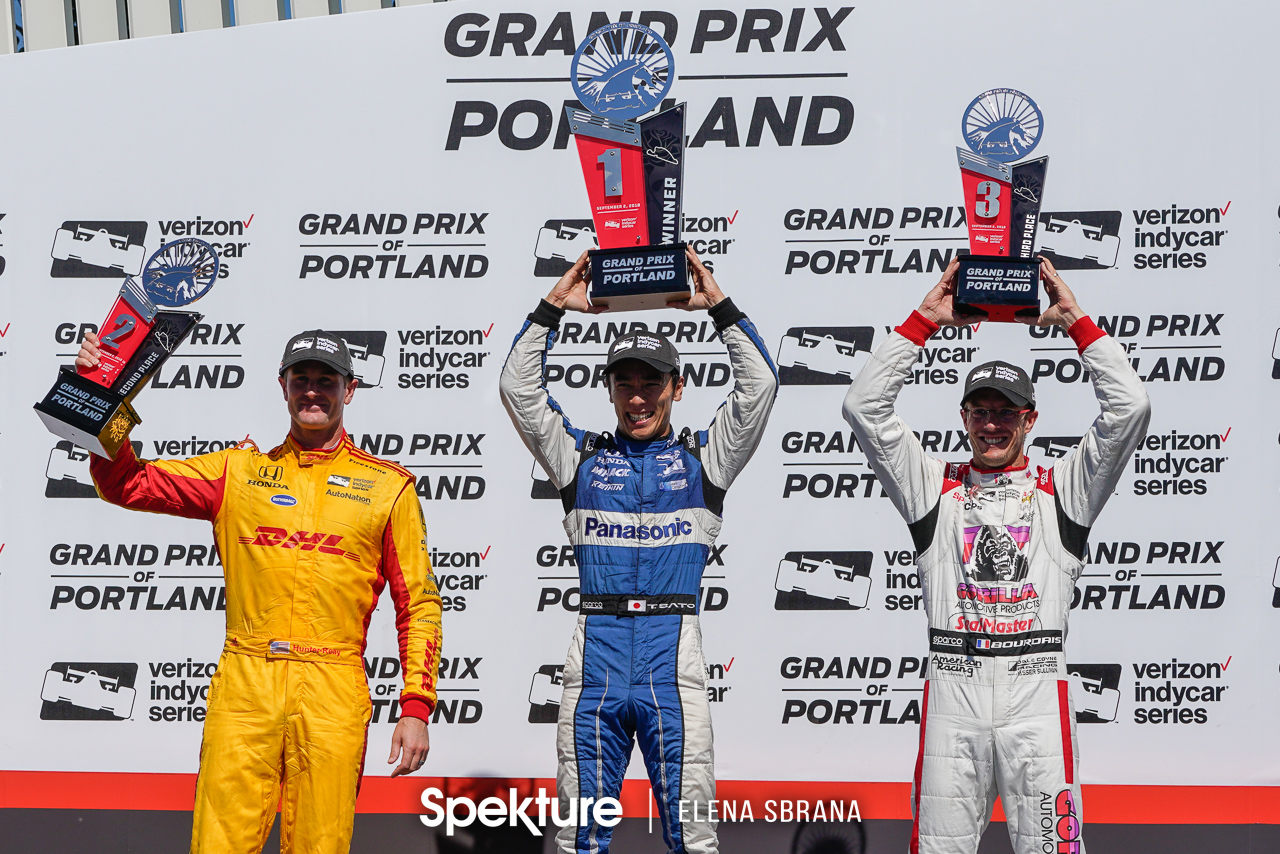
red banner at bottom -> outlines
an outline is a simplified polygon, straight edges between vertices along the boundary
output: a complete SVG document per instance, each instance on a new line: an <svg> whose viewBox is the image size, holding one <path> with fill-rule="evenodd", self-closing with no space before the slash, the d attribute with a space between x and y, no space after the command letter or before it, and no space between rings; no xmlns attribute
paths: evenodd
<svg viewBox="0 0 1280 854"><path fill-rule="evenodd" d="M1084 785L1085 824L1280 824L1280 786ZM20 809L192 810L194 801L195 774L11 771L0 771L0 808ZM893 782L719 781L717 785L718 812L727 819L730 811L740 818L749 802L753 821L793 821L802 802L811 820L817 803L823 801L826 816L834 812L830 802L836 802L848 817L851 802L857 802L857 814L863 819L910 819L910 784ZM357 813L424 813L420 797L427 787L437 787L448 797L467 797L477 800L492 795L507 799L509 789L515 789L519 798L537 796L539 787L551 796L555 783L553 778L461 778L417 777L397 778L365 776L357 803ZM644 780L625 780L621 797L625 817L649 817L652 793ZM993 820L1005 820L998 803Z"/></svg>

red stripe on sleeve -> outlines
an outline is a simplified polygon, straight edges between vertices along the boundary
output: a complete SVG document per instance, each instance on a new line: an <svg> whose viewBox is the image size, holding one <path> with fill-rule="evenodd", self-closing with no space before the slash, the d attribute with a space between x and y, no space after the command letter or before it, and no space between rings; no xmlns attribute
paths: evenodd
<svg viewBox="0 0 1280 854"><path fill-rule="evenodd" d="M1073 770L1074 762L1071 735L1071 713L1069 701L1069 683L1065 680L1058 680L1058 689L1060 712L1060 719L1065 771L1065 783L1072 786L1074 774Z"/></svg>
<svg viewBox="0 0 1280 854"><path fill-rule="evenodd" d="M157 465L139 461L134 455L131 446L126 446L114 461L93 454L90 460L90 472L101 497L111 503L128 508L209 521L213 521L220 509L224 497L226 473L225 460L221 475L215 479L186 476L167 471Z"/></svg>
<svg viewBox="0 0 1280 854"><path fill-rule="evenodd" d="M410 609L411 597L400 562L393 534L393 521L389 518L383 534L383 575L390 589L396 612L396 626L405 690L411 693L416 688L430 691L431 685L413 686L409 680L409 626L413 616ZM405 697L402 701L401 714L428 720L435 705L426 697ZM425 661L421 663L423 682L433 677L429 672L432 656L429 644ZM412 709L417 703L426 709L426 714L411 714Z"/></svg>
<svg viewBox="0 0 1280 854"><path fill-rule="evenodd" d="M1067 331L1082 355L1087 347L1100 338L1106 335L1088 316L1084 316L1072 324Z"/></svg>
<svg viewBox="0 0 1280 854"><path fill-rule="evenodd" d="M918 346L923 346L928 338L938 331L939 325L926 318L917 311L913 311L906 321L894 330Z"/></svg>

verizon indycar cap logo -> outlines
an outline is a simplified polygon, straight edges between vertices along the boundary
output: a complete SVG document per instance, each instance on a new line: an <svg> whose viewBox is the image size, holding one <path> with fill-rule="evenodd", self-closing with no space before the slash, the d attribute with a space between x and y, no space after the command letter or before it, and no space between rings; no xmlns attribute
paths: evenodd
<svg viewBox="0 0 1280 854"><path fill-rule="evenodd" d="M1120 695L1119 686L1122 670L1121 664L1067 664L1072 703L1078 723L1105 723L1117 720Z"/></svg>
<svg viewBox="0 0 1280 854"><path fill-rule="evenodd" d="M335 335L344 340L351 356L353 373L358 381L358 388L376 387L380 385L385 364L384 354L387 335L386 331L333 331Z"/></svg>
<svg viewBox="0 0 1280 854"><path fill-rule="evenodd" d="M873 327L793 327L786 332L781 340L776 359L780 383L784 385L819 385L850 384L865 361L871 349L874 332Z"/></svg>
<svg viewBox="0 0 1280 854"><path fill-rule="evenodd" d="M1121 211L1068 211L1064 212L1041 212L1037 227L1036 244L1038 253L1044 255L1059 269L1108 269L1116 266L1120 241L1118 236L1122 217Z"/></svg>
<svg viewBox="0 0 1280 854"><path fill-rule="evenodd" d="M583 251L598 248L594 224L589 220L548 220L538 232L535 248L535 261L533 273L534 277L558 278L568 271Z"/></svg>
<svg viewBox="0 0 1280 854"><path fill-rule="evenodd" d="M779 564L775 584L775 610L852 610L866 608L871 585L870 572L872 561L872 552L810 552L788 552Z"/></svg>
<svg viewBox="0 0 1280 854"><path fill-rule="evenodd" d="M115 721L130 718L136 695L134 687L138 665L133 663L56 662L46 671L41 692L42 705L40 715L41 720L96 720Z"/></svg>
<svg viewBox="0 0 1280 854"><path fill-rule="evenodd" d="M148 223L139 221L65 221L55 234L51 255L53 259L50 276L54 278L118 278L140 275L146 258L144 245Z"/></svg>
<svg viewBox="0 0 1280 854"><path fill-rule="evenodd" d="M82 448L68 441L58 441L51 451L47 465L45 498L97 498L97 493L89 469L89 452ZM141 455L142 443L135 440L132 444L135 455Z"/></svg>
<svg viewBox="0 0 1280 854"><path fill-rule="evenodd" d="M559 708L563 687L564 666L560 665L543 665L533 676L529 694L530 709L528 716L528 723L557 723Z"/></svg>

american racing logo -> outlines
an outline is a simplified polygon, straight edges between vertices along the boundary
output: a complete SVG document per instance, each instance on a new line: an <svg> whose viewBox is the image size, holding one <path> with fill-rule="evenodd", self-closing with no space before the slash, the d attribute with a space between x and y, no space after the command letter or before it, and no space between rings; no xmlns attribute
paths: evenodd
<svg viewBox="0 0 1280 854"><path fill-rule="evenodd" d="M806 551L802 552L788 552L780 562L775 580L775 610L853 610L866 608L871 586L870 572L872 563L872 553L868 551L841 552Z"/></svg>
<svg viewBox="0 0 1280 854"><path fill-rule="evenodd" d="M115 721L129 719L136 697L135 684L138 667L137 663L54 662L46 672L41 691L42 704L40 714L40 720L84 720Z"/></svg>
<svg viewBox="0 0 1280 854"><path fill-rule="evenodd" d="M277 547L287 549L297 548L303 551L315 550L323 553L346 557L351 560L358 560L359 556L338 547L339 542L343 539L343 535L337 535L299 531L291 533L285 529L266 526L257 526L255 537L239 537L238 541L242 544L252 546Z"/></svg>
<svg viewBox="0 0 1280 854"><path fill-rule="evenodd" d="M51 254L53 260L50 272L51 278L120 278L139 275L146 260L145 241L148 223L139 221L65 221L55 233Z"/></svg>

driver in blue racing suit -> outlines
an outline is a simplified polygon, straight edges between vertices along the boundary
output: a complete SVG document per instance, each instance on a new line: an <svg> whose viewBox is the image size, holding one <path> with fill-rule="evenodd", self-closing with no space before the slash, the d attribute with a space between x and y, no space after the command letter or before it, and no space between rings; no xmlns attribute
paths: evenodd
<svg viewBox="0 0 1280 854"><path fill-rule="evenodd" d="M585 252L523 324L501 375L501 397L521 437L559 491L580 576L581 608L565 669L557 737L559 814L566 817L569 799L618 797L634 740L639 742L658 805L666 844L672 852L717 852L715 822L708 820L708 802L715 797L710 712L698 614L700 581L710 548L719 534L724 493L751 457L762 436L777 390L777 372L753 325L719 289L709 270L689 251L695 294L672 307L707 310L728 352L736 385L705 431L676 433L670 426L671 405L682 397L683 386L677 349L660 334L633 331L613 341L606 364L609 392L618 420L613 436L575 429L545 388L544 367L565 310L599 312L586 301ZM560 852L608 852L612 830L587 819L561 829L556 840Z"/></svg>

